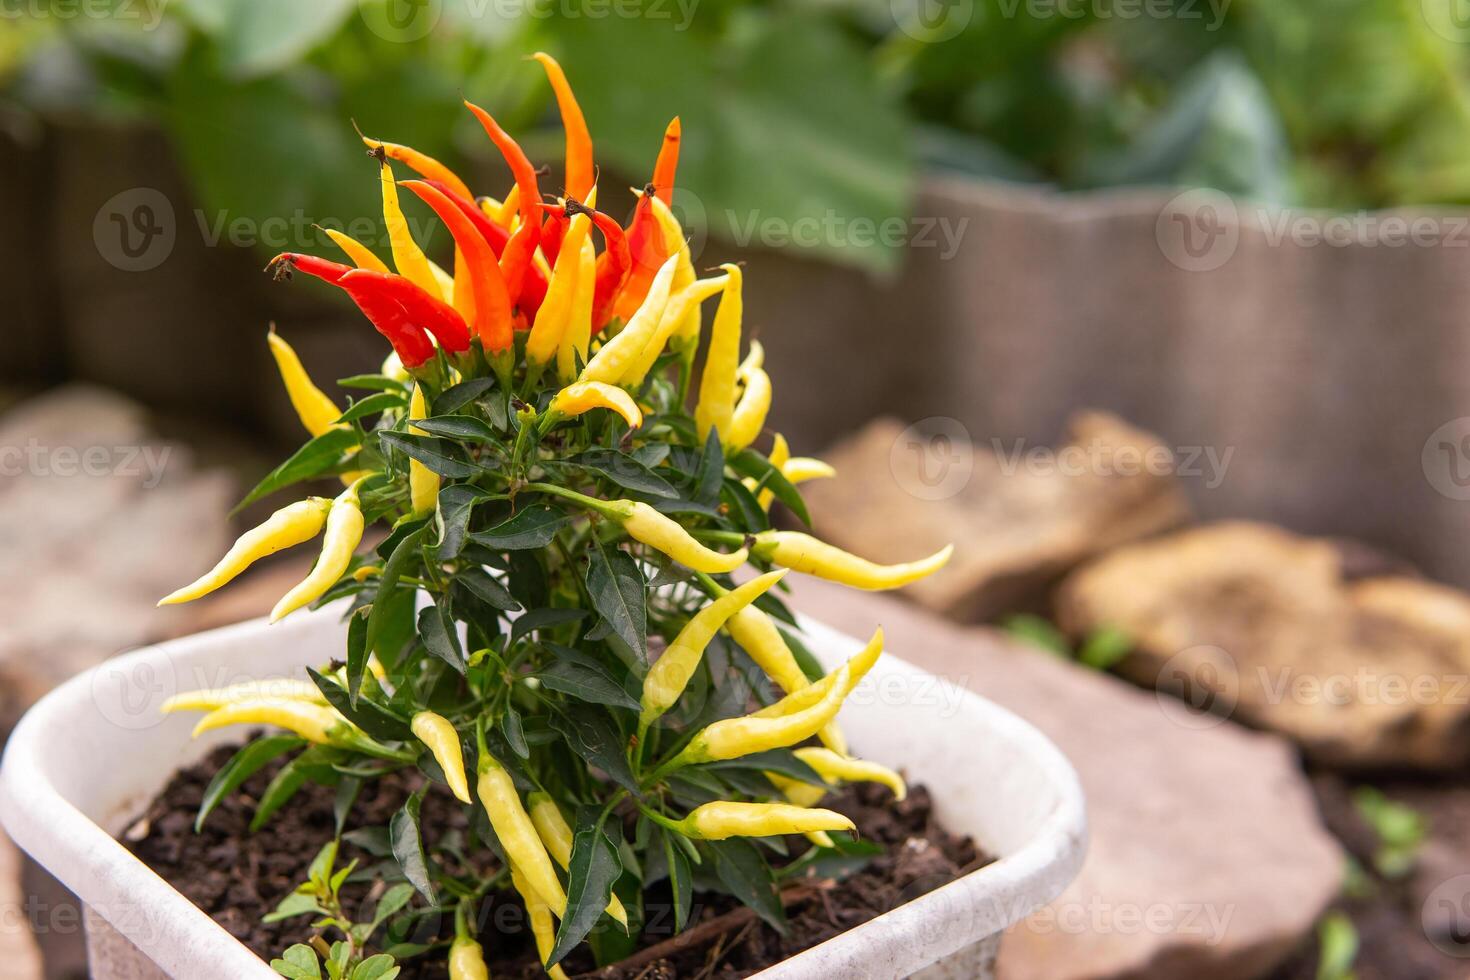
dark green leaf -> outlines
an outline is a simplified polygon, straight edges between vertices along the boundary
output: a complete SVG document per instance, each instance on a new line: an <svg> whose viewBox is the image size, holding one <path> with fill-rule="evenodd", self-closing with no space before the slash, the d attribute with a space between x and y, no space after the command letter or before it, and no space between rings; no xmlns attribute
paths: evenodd
<svg viewBox="0 0 1470 980"><path fill-rule="evenodd" d="M398 432L383 432L378 435L384 444L403 453L422 464L431 471L446 479L465 479L480 474L480 468L466 459L458 446L446 440L431 436L420 436Z"/></svg>
<svg viewBox="0 0 1470 980"><path fill-rule="evenodd" d="M474 596L497 610L511 612L520 610L521 606L502 584L481 568L471 568L459 573L455 580L456 584L462 586Z"/></svg>
<svg viewBox="0 0 1470 980"><path fill-rule="evenodd" d="M377 596L368 618L365 642L369 651L383 653L379 645L379 639L392 606L385 600L393 594L400 578L420 560L420 548L428 525L422 525L402 538L388 558L379 577Z"/></svg>
<svg viewBox="0 0 1470 980"><path fill-rule="evenodd" d="M438 502L439 513L443 524L443 536L438 546L436 557L442 561L448 561L459 555L467 535L469 523L476 505L484 501L488 495L474 486L466 484L455 484L444 487L440 492Z"/></svg>
<svg viewBox="0 0 1470 980"><path fill-rule="evenodd" d="M568 460L568 464L600 473L616 485L638 492L675 500L679 494L674 487L640 461L629 455L611 449L597 449L584 452Z"/></svg>
<svg viewBox="0 0 1470 980"><path fill-rule="evenodd" d="M570 518L565 514L547 506L536 505L525 508L506 521L488 530L471 534L470 539L476 543L495 550L523 550L545 548L554 538L556 533Z"/></svg>
<svg viewBox="0 0 1470 980"><path fill-rule="evenodd" d="M466 671L466 662L455 625L439 606L431 604L419 610L417 622L419 635L430 654L445 662L462 676Z"/></svg>
<svg viewBox="0 0 1470 980"><path fill-rule="evenodd" d="M825 785L822 777L813 769L799 758L789 749L775 749L724 761L706 764L700 768L708 770L743 770L770 771L817 786Z"/></svg>
<svg viewBox="0 0 1470 980"><path fill-rule="evenodd" d="M401 741L410 737L411 733L407 721L369 698L358 698L355 705L347 690L334 680L323 675L312 667L307 667L308 674L332 706L346 718L373 738L386 741Z"/></svg>
<svg viewBox="0 0 1470 980"><path fill-rule="evenodd" d="M360 693L363 676L367 669L368 659L367 637L368 615L372 610L357 609L350 614L348 624L346 673L349 693L352 704L356 704Z"/></svg>
<svg viewBox="0 0 1470 980"><path fill-rule="evenodd" d="M595 663L577 663L566 661L558 661L536 674L544 687L584 701L637 711L640 706L639 701L628 694L606 669Z"/></svg>
<svg viewBox="0 0 1470 980"><path fill-rule="evenodd" d="M747 447L728 461L732 469L744 476L755 479L762 489L768 489L804 523L810 526L810 515L800 494L779 469L771 464L765 456Z"/></svg>
<svg viewBox="0 0 1470 980"><path fill-rule="evenodd" d="M765 921L784 936L787 931L787 922L770 867L754 845L743 839L733 838L725 841L710 841L706 843L715 856L715 871L721 883L741 902L751 908Z"/></svg>
<svg viewBox="0 0 1470 980"><path fill-rule="evenodd" d="M359 445L358 433L350 429L331 429L309 441L258 483L235 508L236 512L253 502L290 485L332 471L345 461L348 452Z"/></svg>
<svg viewBox="0 0 1470 980"><path fill-rule="evenodd" d="M297 736L283 734L261 738L242 746L214 776L206 790L196 818L194 828L196 833L201 830L208 816L219 803L252 775L276 758L305 744L304 740Z"/></svg>
<svg viewBox="0 0 1470 980"><path fill-rule="evenodd" d="M507 705L505 711L500 720L500 727L507 743L515 754L522 759L529 759L530 753L526 740L520 716L513 705Z"/></svg>
<svg viewBox="0 0 1470 980"><path fill-rule="evenodd" d="M770 527L769 517L766 512L760 505L757 497L739 479L727 479L721 489L721 497L728 506L730 518L740 530L750 533L758 533Z"/></svg>
<svg viewBox="0 0 1470 980"><path fill-rule="evenodd" d="M392 392L379 392L353 403L341 416L337 422L350 422L387 411L404 409L406 403L403 395Z"/></svg>
<svg viewBox="0 0 1470 980"><path fill-rule="evenodd" d="M462 408L484 395L495 387L496 380L493 376L473 379L459 383L446 390L433 401L432 412L434 416L442 416L456 413Z"/></svg>
<svg viewBox="0 0 1470 980"><path fill-rule="evenodd" d="M507 567L508 573L506 583L513 596L525 609L532 610L547 607L550 601L550 586L545 568L537 550L513 550L508 553ZM468 547L480 548L473 544Z"/></svg>
<svg viewBox="0 0 1470 980"><path fill-rule="evenodd" d="M615 635L631 648L642 663L647 663L647 618L645 582L637 562L619 548L602 544L594 539L586 579L587 588L595 609L609 623Z"/></svg>
<svg viewBox="0 0 1470 980"><path fill-rule="evenodd" d="M569 713L551 715L550 724L554 729L566 736L571 747L584 760L601 769L618 784L636 795L640 791L625 756L626 739L611 718L601 710L588 707L583 707Z"/></svg>
<svg viewBox="0 0 1470 980"><path fill-rule="evenodd" d="M543 608L531 610L515 619L511 627L509 643L513 646L520 638L543 629L547 629L584 619L587 614L584 610L562 608Z"/></svg>
<svg viewBox="0 0 1470 980"><path fill-rule="evenodd" d="M323 774L322 769L327 769L326 775L330 775L330 762L341 754L337 751L323 746L311 746L280 770L263 793L249 828L252 833L264 826L277 811L295 795L307 780Z"/></svg>
<svg viewBox="0 0 1470 980"><path fill-rule="evenodd" d="M432 435L464 442L489 443L496 442L499 438L486 423L473 417L461 415L447 415L418 420L413 423L414 427Z"/></svg>
<svg viewBox="0 0 1470 980"><path fill-rule="evenodd" d="M404 385L397 380L380 374L359 374L338 380L337 384L342 387L360 389L394 392L404 392Z"/></svg>
<svg viewBox="0 0 1470 980"><path fill-rule="evenodd" d="M402 809L395 814L390 825L390 836L394 856L402 869L405 877L434 908L439 905L422 839L419 820L424 788L409 797Z"/></svg>
<svg viewBox="0 0 1470 980"><path fill-rule="evenodd" d="M721 486L724 480L724 456L717 429L711 426L700 461L693 498L694 502L712 506L718 502Z"/></svg>
<svg viewBox="0 0 1470 980"><path fill-rule="evenodd" d="M687 857L682 848L676 845L672 831L661 830L660 835L674 902L675 932L682 932L687 922L692 903L692 871Z"/></svg>
<svg viewBox="0 0 1470 980"><path fill-rule="evenodd" d="M364 780L354 777L343 778L339 785L334 800L334 818L335 834L339 837L344 831L346 821L360 794Z"/></svg>
<svg viewBox="0 0 1470 980"><path fill-rule="evenodd" d="M568 874L567 901L567 915L558 928L555 945L547 961L547 967L556 964L584 939L602 915L612 891L613 884L622 872L617 848L606 832L597 807L588 806L579 810Z"/></svg>
<svg viewBox="0 0 1470 980"><path fill-rule="evenodd" d="M282 957L271 961L271 968L289 980L321 980L320 962L316 953L309 945L297 944L287 949Z"/></svg>

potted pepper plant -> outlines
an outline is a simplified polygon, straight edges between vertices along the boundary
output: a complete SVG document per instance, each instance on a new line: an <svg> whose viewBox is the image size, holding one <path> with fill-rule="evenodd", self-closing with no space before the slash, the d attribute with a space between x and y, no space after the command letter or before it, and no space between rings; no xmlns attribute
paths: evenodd
<svg viewBox="0 0 1470 980"><path fill-rule="evenodd" d="M344 408L315 386L283 336L267 336L291 401L311 439L248 494L251 502L314 478L340 479L340 493L291 502L242 536L214 568L161 601L183 603L220 589L259 558L321 537L316 565L276 604L269 621L307 619L309 627L250 625L234 642L277 651L255 659L261 675L174 693L156 706L172 719L200 712L194 736L231 729L248 740L225 756L199 795L196 830L227 806L252 806L250 832L267 833L318 787L331 789L336 828L267 918L297 940L267 954L276 973L293 978L485 977L506 967L491 913L510 904L522 910L535 974L608 969L648 948L653 908L667 908L673 935L693 935L705 895L748 909L748 925L783 932L790 885L835 880L885 854L830 797L869 783L896 805L908 791L896 760L855 756L837 715L883 654L881 628L864 644L809 643L779 594L790 571L866 589L898 588L944 566L951 549L903 565L876 565L797 531L772 528L773 502L806 520L798 482L831 473L820 461L792 456L781 438L758 450L773 391L756 342L742 352L742 268L730 264L701 279L670 207L681 132L674 120L628 227L597 210L591 136L558 64L538 54L554 86L567 132L564 194L545 200L534 165L487 111L467 102L516 179L504 200L478 198L446 167L406 146L365 138L377 162L392 263L334 231L348 263L290 252L269 265L279 280L299 273L345 291L394 349L379 373L342 382L363 394ZM872 976L899 976L1003 927L1062 886L1079 857L1081 829L1074 779L1034 732L998 716L949 724L997 746L990 764L1048 771L1015 781L1039 816L987 835L986 847L1032 852L992 877L1016 906L948 908L943 933L899 954L894 941L828 962L869 962ZM17 735L6 765L1 812L22 844L62 869L70 862L40 828L46 807L101 807L52 782L55 798L19 791L48 717L61 709L45 704ZM176 975L239 975L241 961L184 949L131 927L104 900L88 899L101 915ZM428 203L456 243L453 271L433 264L412 238L398 202L403 189ZM383 827L359 827L353 809L388 785L406 797ZM221 655L207 644L154 654L178 672ZM159 790L108 795L109 821ZM866 731L881 731L905 712L870 703ZM701 303L717 298L703 359ZM123 879L139 868L108 850ZM305 675L269 677L273 668L299 664ZM386 534L364 549L365 529L378 523ZM128 893L137 905L157 880Z"/></svg>

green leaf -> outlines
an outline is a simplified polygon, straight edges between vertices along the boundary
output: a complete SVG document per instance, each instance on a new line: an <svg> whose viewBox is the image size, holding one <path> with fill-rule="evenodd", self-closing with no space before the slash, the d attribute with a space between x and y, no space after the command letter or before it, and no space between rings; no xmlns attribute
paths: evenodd
<svg viewBox="0 0 1470 980"><path fill-rule="evenodd" d="M544 687L587 702L638 711L640 704L612 676L606 669L595 663L562 661L557 662L542 670L536 675Z"/></svg>
<svg viewBox="0 0 1470 980"><path fill-rule="evenodd" d="M237 751L231 758L214 776L205 791L194 825L194 829L197 834L204 825L208 816L219 803L248 779L252 775L280 756L306 744L305 740L295 735L282 734L260 738L247 744Z"/></svg>
<svg viewBox="0 0 1470 980"><path fill-rule="evenodd" d="M262 917L262 923L269 924L306 914L322 914L316 898L312 895L294 892L285 897L272 912Z"/></svg>
<svg viewBox="0 0 1470 980"><path fill-rule="evenodd" d="M379 374L359 374L340 379L336 382L340 387L400 393L401 400L406 400L407 396L404 385L396 379Z"/></svg>
<svg viewBox="0 0 1470 980"><path fill-rule="evenodd" d="M408 433L384 431L378 434L384 444L403 453L444 479L467 479L478 475L482 469L466 459L458 446L446 440L431 436L419 436Z"/></svg>
<svg viewBox="0 0 1470 980"><path fill-rule="evenodd" d="M635 560L620 549L603 544L594 538L586 578L586 584L594 607L612 629L614 634L635 652L641 663L647 663L648 656L646 631L647 625L646 590L642 573Z"/></svg>
<svg viewBox="0 0 1470 980"><path fill-rule="evenodd" d="M723 450L717 429L711 427L700 459L693 501L708 505L715 505L719 500L721 488L724 481L724 471L725 463Z"/></svg>
<svg viewBox="0 0 1470 980"><path fill-rule="evenodd" d="M733 838L728 840L705 842L715 856L715 869L720 882L741 902L751 908L766 922L784 936L787 932L787 922L770 867L754 845L743 839Z"/></svg>
<svg viewBox="0 0 1470 980"><path fill-rule="evenodd" d="M1351 918L1344 912L1334 911L1323 918L1318 929L1318 936L1320 952L1316 980L1353 980L1352 966L1357 957L1361 940Z"/></svg>
<svg viewBox="0 0 1470 980"><path fill-rule="evenodd" d="M345 829L346 822L361 792L364 780L357 777L344 777L337 789L333 806L335 833L339 838Z"/></svg>
<svg viewBox="0 0 1470 980"><path fill-rule="evenodd" d="M468 526L476 506L488 499L490 495L472 485L464 484L455 484L443 487L438 498L438 508L443 526L443 534L435 556L441 561L449 561L459 555L468 534Z"/></svg>
<svg viewBox="0 0 1470 980"><path fill-rule="evenodd" d="M416 890L410 883L400 883L389 887L379 900L374 910L370 925L375 929L403 909L407 907Z"/></svg>
<svg viewBox="0 0 1470 980"><path fill-rule="evenodd" d="M296 944L287 949L281 958L271 960L270 967L290 980L321 980L320 964L316 952L309 946L302 944Z"/></svg>
<svg viewBox="0 0 1470 980"><path fill-rule="evenodd" d="M337 422L349 422L385 412L401 410L407 406L403 395L393 392L378 392L352 404L339 418Z"/></svg>
<svg viewBox="0 0 1470 980"><path fill-rule="evenodd" d="M775 749L728 760L706 764L699 768L709 770L742 770L769 771L817 786L825 786L824 780L815 770L799 758L789 749Z"/></svg>
<svg viewBox="0 0 1470 980"><path fill-rule="evenodd" d="M601 710L590 708L580 708L574 712L553 714L550 719L551 727L565 736L571 747L585 761L602 770L615 782L637 795L640 790L627 761L625 753L627 740L609 716Z"/></svg>
<svg viewBox="0 0 1470 980"><path fill-rule="evenodd" d="M249 828L252 834L264 826L276 812L296 794L303 785L324 767L329 768L330 762L340 755L339 751L323 746L311 746L280 770L263 793Z"/></svg>
<svg viewBox="0 0 1470 980"><path fill-rule="evenodd" d="M414 427L435 436L439 436L458 441L480 443L497 443L500 437L484 422L474 417L462 415L445 415L418 420L413 423Z"/></svg>
<svg viewBox="0 0 1470 980"><path fill-rule="evenodd" d="M792 513L805 524L811 526L810 515L802 498L793 484L763 455L747 447L728 461L731 468L741 475L755 479L762 489L770 489L775 497L791 509Z"/></svg>
<svg viewBox="0 0 1470 980"><path fill-rule="evenodd" d="M544 629L550 629L585 618L587 614L584 610L564 608L543 608L532 610L516 618L512 624L509 641L512 647L521 638Z"/></svg>
<svg viewBox="0 0 1470 980"><path fill-rule="evenodd" d="M526 507L504 522L488 530L471 534L470 540L494 550L527 550L544 548L554 540L556 533L570 519L567 515L550 507L534 505Z"/></svg>
<svg viewBox="0 0 1470 980"><path fill-rule="evenodd" d="M721 499L729 507L728 515L738 528L749 533L757 533L769 529L770 525L768 514L760 505L758 498L738 479L726 479L721 489Z"/></svg>
<svg viewBox="0 0 1470 980"><path fill-rule="evenodd" d="M1107 670L1125 658L1133 648L1133 642L1125 632L1116 628L1104 626L1091 632L1086 638L1078 651L1078 660L1085 665L1100 670Z"/></svg>
<svg viewBox="0 0 1470 980"><path fill-rule="evenodd" d="M218 36L221 59L227 72L236 77L259 76L284 68L336 33L356 7L354 0L314 0L310 3L301 3L297 0L227 0L225 26Z"/></svg>
<svg viewBox="0 0 1470 980"><path fill-rule="evenodd" d="M371 737L385 741L401 741L410 738L411 732L407 721L369 698L359 698L354 702L347 690L334 680L323 675L312 667L307 667L308 674L319 689L336 710Z"/></svg>
<svg viewBox="0 0 1470 980"><path fill-rule="evenodd" d="M372 610L354 609L349 618L348 624L346 673L351 704L355 705L360 694L363 677L367 669L368 661L367 635L368 629L368 616Z"/></svg>
<svg viewBox="0 0 1470 980"><path fill-rule="evenodd" d="M455 583L496 610L507 612L519 611L522 607L502 584L481 568L471 568L459 573L455 579Z"/></svg>
<svg viewBox="0 0 1470 980"><path fill-rule="evenodd" d="M383 653L378 642L392 610L392 605L386 601L395 591L399 580L419 559L420 547L427 531L427 524L405 535L393 549L384 565L380 575L377 596L367 621L365 643L369 651Z"/></svg>
<svg viewBox="0 0 1470 980"><path fill-rule="evenodd" d="M522 759L530 759L530 753L520 716L513 705L507 705L505 711L500 720L500 727L506 741L517 756Z"/></svg>
<svg viewBox="0 0 1470 980"><path fill-rule="evenodd" d="M332 429L309 441L258 483L236 507L233 512L237 512L255 501L286 487L334 470L344 463L348 452L359 445L359 435L351 429Z"/></svg>
<svg viewBox="0 0 1470 980"><path fill-rule="evenodd" d="M682 932L688 920L692 904L692 871L689 861L682 848L677 846L673 838L675 832L661 829L660 834L663 844L664 854L674 902L675 932Z"/></svg>
<svg viewBox="0 0 1470 980"><path fill-rule="evenodd" d="M430 654L442 660L461 675L465 675L467 666L457 631L452 620L448 619L446 612L437 605L429 604L419 611L417 622L419 635Z"/></svg>
<svg viewBox="0 0 1470 980"><path fill-rule="evenodd" d="M633 491L670 499L677 499L679 495L673 486L638 460L628 454L608 449L588 450L567 460L567 464L601 474L617 485Z"/></svg>
<svg viewBox="0 0 1470 980"><path fill-rule="evenodd" d="M613 883L623 873L617 848L606 832L597 807L587 806L579 809L571 859L568 867L567 914L558 928L555 945L545 964L549 967L559 962L586 937L602 915L612 892Z"/></svg>
<svg viewBox="0 0 1470 980"><path fill-rule="evenodd" d="M394 980L401 972L401 968L395 962L394 958L387 954L380 953L370 957L359 964L350 975L350 980Z"/></svg>
<svg viewBox="0 0 1470 980"><path fill-rule="evenodd" d="M432 413L435 417L453 414L489 392L496 386L496 379L492 376L464 381L447 389L434 400L432 406Z"/></svg>
<svg viewBox="0 0 1470 980"><path fill-rule="evenodd" d="M420 825L420 810L426 786L409 797L403 807L393 817L390 824L390 836L393 854L409 883L435 908L439 906L427 858L424 851Z"/></svg>

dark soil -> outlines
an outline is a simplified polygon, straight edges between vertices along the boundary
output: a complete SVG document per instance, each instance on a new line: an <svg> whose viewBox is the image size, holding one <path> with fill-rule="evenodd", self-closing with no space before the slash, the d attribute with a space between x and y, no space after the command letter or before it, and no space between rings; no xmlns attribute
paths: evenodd
<svg viewBox="0 0 1470 980"><path fill-rule="evenodd" d="M840 881L807 879L787 885L782 894L790 921L789 934L783 937L727 895L697 892L691 920L676 942L667 921L652 912L662 901L657 884L648 897L650 911L640 950L622 965L597 972L584 946L563 963L568 972L616 980L668 980L697 977L721 980L746 976L906 902L988 862L969 839L956 837L935 823L926 789L915 786L906 801L895 804L885 788L863 785L833 796L822 804L850 815L866 840L886 848L857 873ZM259 834L247 832L254 804L279 766L266 767L217 808L200 834L193 833L193 821L208 782L234 749L224 747L195 767L180 771L124 837L133 852L241 941L267 960L313 935L307 916L267 925L260 920L303 879L310 861L334 833L333 791L309 783ZM501 897L481 912L481 937L493 976L507 980L544 977L517 901ZM348 819L346 828L385 826L422 777L405 772L367 784ZM464 809L445 792L432 790L423 801L422 827L432 843L447 833L470 837ZM442 980L445 974L442 955L407 960L401 980ZM377 897L370 883L345 887L344 904L350 915ZM430 942L452 931L452 922L429 918L415 939ZM367 868L379 860L344 843L341 865L355 857ZM476 873L493 874L496 860L482 848L466 848L485 857ZM797 856L806 850L802 838L789 838L790 853Z"/></svg>
<svg viewBox="0 0 1470 980"><path fill-rule="evenodd" d="M1359 936L1359 951L1353 968L1356 980L1461 980L1470 975L1470 936L1454 934L1470 920L1470 793L1470 774L1416 777L1399 775L1353 779L1321 770L1312 774L1312 784L1326 825L1364 871L1334 907L1349 916ZM1428 831L1414 868L1401 876L1385 877L1373 868L1378 839L1353 802L1353 790L1361 785L1373 785L1391 800L1411 806L1427 821ZM1315 937L1273 976L1272 980L1316 980L1319 952Z"/></svg>

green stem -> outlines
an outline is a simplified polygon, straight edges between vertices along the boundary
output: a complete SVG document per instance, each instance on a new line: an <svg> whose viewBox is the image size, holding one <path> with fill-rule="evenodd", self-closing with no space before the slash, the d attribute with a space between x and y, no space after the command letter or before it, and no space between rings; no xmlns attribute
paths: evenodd
<svg viewBox="0 0 1470 980"><path fill-rule="evenodd" d="M653 821L666 829L683 834L684 828L681 823L665 816L655 811L640 801L636 805L643 814Z"/></svg>
<svg viewBox="0 0 1470 980"><path fill-rule="evenodd" d="M538 482L529 482L524 485L525 489L534 490L563 498L595 512L609 519L616 520L624 516L620 509L612 503L588 496L557 485Z"/></svg>

